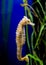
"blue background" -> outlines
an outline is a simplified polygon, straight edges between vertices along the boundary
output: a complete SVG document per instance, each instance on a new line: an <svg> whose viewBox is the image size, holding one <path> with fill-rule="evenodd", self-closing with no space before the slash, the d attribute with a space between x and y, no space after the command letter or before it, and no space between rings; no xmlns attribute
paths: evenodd
<svg viewBox="0 0 46 65"><path fill-rule="evenodd" d="M21 1L23 0L0 0L0 62L1 60L0 65L2 65L2 63L8 65L23 65L24 64L25 65L25 62L21 62L17 60L16 55L16 47L15 36L16 28L18 23L22 18L25 14L24 13L24 8L19 5L24 2ZM24 45L23 50L23 57L26 53L26 45ZM32 0L28 0L29 4L33 3L32 2Z"/></svg>

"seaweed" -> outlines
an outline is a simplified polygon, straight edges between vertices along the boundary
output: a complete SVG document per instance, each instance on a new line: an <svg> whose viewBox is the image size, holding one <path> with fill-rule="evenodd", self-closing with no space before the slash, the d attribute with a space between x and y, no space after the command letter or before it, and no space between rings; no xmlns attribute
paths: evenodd
<svg viewBox="0 0 46 65"><path fill-rule="evenodd" d="M29 53L26 55L30 57L29 60L30 58L29 62L31 62L26 64L29 65L45 65L46 61L45 59L46 55L46 21L45 23L46 19L46 2L44 2L44 4L42 4L42 0L34 0L36 1L31 4L33 5L29 5L28 2L28 0L23 0L23 5L22 3L20 4L23 8L24 6L25 14L26 16L30 18L31 21L35 23L35 27L32 27L33 29L32 33L30 37L30 41L29 39L28 36L29 38L28 31L28 26L26 26L26 36L28 48L30 53ZM45 4L45 10L44 7L43 5ZM30 48L32 51L31 53ZM31 48L30 47L31 44ZM31 42L31 43L30 44L30 42Z"/></svg>

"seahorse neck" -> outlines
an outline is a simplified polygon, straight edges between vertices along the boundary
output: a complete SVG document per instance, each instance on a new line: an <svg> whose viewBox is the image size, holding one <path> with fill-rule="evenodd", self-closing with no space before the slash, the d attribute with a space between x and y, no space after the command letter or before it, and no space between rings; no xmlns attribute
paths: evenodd
<svg viewBox="0 0 46 65"><path fill-rule="evenodd" d="M23 28L24 26L25 25L23 21L20 21L20 24Z"/></svg>

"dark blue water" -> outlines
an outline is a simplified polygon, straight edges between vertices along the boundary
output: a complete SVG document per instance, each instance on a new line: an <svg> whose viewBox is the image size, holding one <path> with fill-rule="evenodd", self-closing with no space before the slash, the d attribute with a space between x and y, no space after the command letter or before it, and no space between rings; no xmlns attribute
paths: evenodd
<svg viewBox="0 0 46 65"><path fill-rule="evenodd" d="M25 14L24 13L24 8L19 5L24 2L21 1L23 0L0 0L0 62L1 60L0 65L2 65L2 63L6 64L7 65L23 65L24 64L25 65L25 62L21 62L17 60L16 53L16 48L15 35L17 25L22 18ZM23 48L23 57L26 53L26 43ZM29 0L29 4L33 3L31 2L33 1Z"/></svg>

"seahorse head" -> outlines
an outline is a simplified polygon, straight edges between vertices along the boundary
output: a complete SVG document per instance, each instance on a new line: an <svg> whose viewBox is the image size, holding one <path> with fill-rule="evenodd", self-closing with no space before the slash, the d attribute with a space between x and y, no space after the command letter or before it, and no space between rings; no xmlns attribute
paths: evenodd
<svg viewBox="0 0 46 65"><path fill-rule="evenodd" d="M25 16L24 16L22 20L24 26L25 25L29 25L34 26L35 24L31 22L31 20Z"/></svg>

